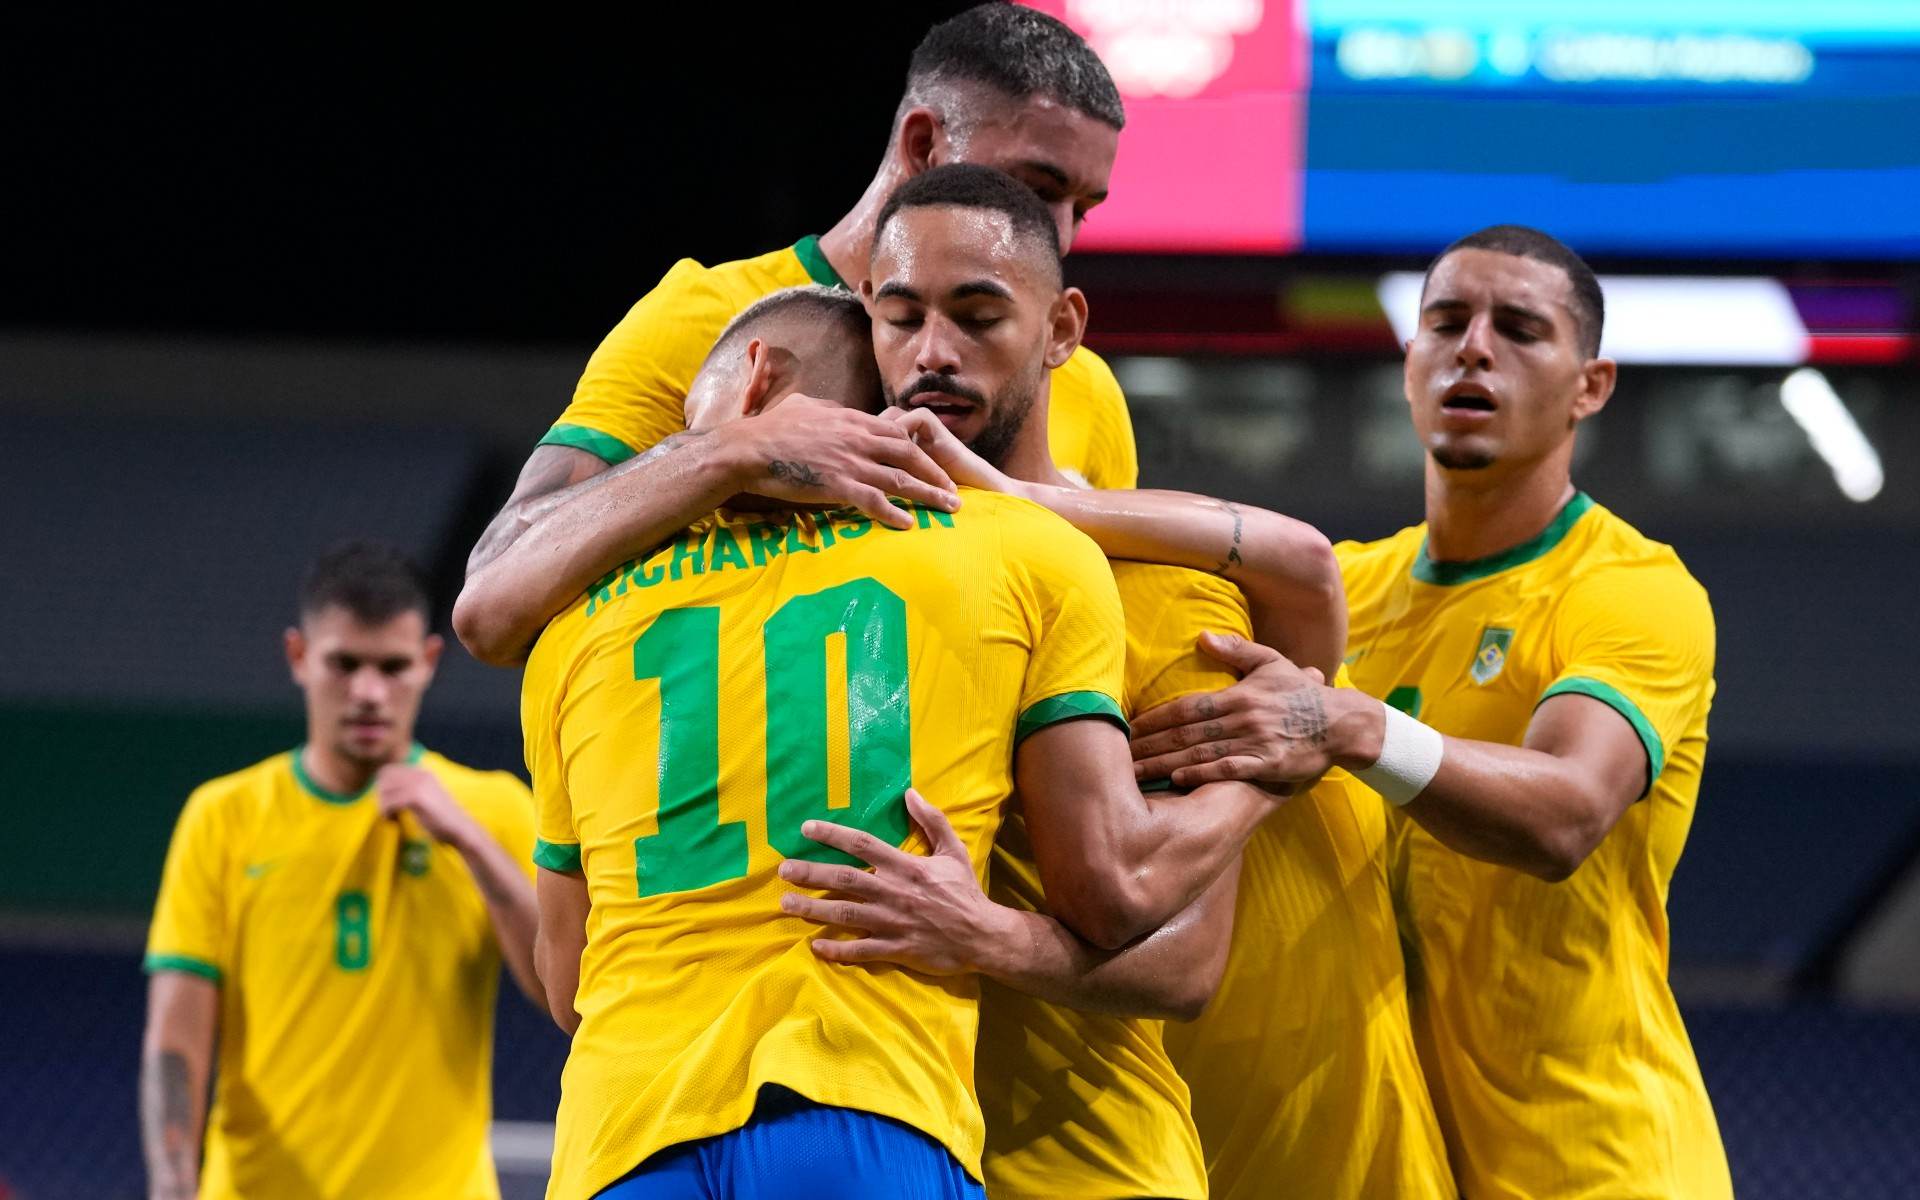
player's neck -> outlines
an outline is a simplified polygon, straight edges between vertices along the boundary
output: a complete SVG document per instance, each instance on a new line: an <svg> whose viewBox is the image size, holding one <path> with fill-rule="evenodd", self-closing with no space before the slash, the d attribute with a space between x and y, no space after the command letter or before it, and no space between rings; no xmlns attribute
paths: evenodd
<svg viewBox="0 0 1920 1200"><path fill-rule="evenodd" d="M1077 486L1057 468L1052 458L1049 435L1050 379L1043 378L1041 394L1037 396L1023 426L1015 438L1003 461L997 465L1005 474L1024 482L1063 487Z"/></svg>
<svg viewBox="0 0 1920 1200"><path fill-rule="evenodd" d="M326 791L342 796L356 796L370 784L378 768L346 758L320 740L311 737L300 752L302 769L311 780Z"/></svg>
<svg viewBox="0 0 1920 1200"><path fill-rule="evenodd" d="M1489 557L1533 539L1545 529L1574 494L1567 456L1554 455L1526 470L1489 474L1467 471L1444 471L1429 459L1426 468L1427 555L1434 561L1463 562Z"/></svg>
<svg viewBox="0 0 1920 1200"><path fill-rule="evenodd" d="M819 237L820 250L840 278L855 289L866 276L878 216L891 194L907 177L888 159L880 168L857 203L830 229Z"/></svg>

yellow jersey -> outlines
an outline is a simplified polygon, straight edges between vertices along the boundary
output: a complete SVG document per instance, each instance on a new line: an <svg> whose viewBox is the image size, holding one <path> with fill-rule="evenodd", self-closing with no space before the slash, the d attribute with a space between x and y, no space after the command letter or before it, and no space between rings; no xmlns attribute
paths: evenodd
<svg viewBox="0 0 1920 1200"><path fill-rule="evenodd" d="M1386 814L1379 796L1337 769L1263 821L1243 851L1232 946L1222 983L1204 1013L1192 1023L1167 1025L1166 1044L1189 1086L1215 1200L1260 1200L1279 1195L1329 1200L1449 1199L1457 1194L1412 1038L1403 965L1386 872Z"/></svg>
<svg viewBox="0 0 1920 1200"><path fill-rule="evenodd" d="M1396 813L1393 858L1406 941L1417 1043L1462 1191L1471 1197L1730 1197L1731 1185L1717 1125L1667 977L1666 893L1692 821L1703 761L1716 644L1709 598L1675 555L1579 492L1540 536L1499 555L1472 562L1433 562L1426 557L1424 525L1373 543L1338 546L1351 609L1350 668L1355 685L1452 736L1518 745L1537 706L1550 696L1579 693L1612 707L1633 727L1646 752L1648 789L1571 878L1555 884L1455 853Z"/></svg>
<svg viewBox="0 0 1920 1200"><path fill-rule="evenodd" d="M427 838L411 816L383 819L372 796L329 793L305 775L296 750L208 783L193 792L179 819L166 860L145 962L148 972L179 969L220 984L218 1050L199 1195L204 1198L313 1195L478 1200L499 1196L489 1145L492 1028L500 959L484 900L458 853ZM416 748L415 757L480 825L518 859L534 846L533 809L526 787L508 773L475 771Z"/></svg>
<svg viewBox="0 0 1920 1200"><path fill-rule="evenodd" d="M995 1200L1127 1200L1138 1197L1201 1200L1207 1195L1206 1167L1189 1106L1188 1089L1165 1052L1161 1021L1110 1017L1057 1006L987 980L982 985L977 1083L987 1131L984 1181ZM1129 714L1197 692L1231 686L1234 674L1197 649L1203 630L1252 636L1246 601L1234 585L1202 571L1118 560L1111 564L1126 617L1125 711ZM993 848L990 893L995 902L1030 911L1044 910L1044 895L1023 820L1011 812Z"/></svg>
<svg viewBox="0 0 1920 1200"><path fill-rule="evenodd" d="M904 809L903 791L911 784L946 812L982 874L1011 788L1014 747L1024 734L1058 720L1100 716L1124 725L1118 704L1124 659L1121 607L1107 563L1091 540L1036 504L970 489L956 514L917 509L914 528L894 532L852 512L717 514L607 577L547 627L526 666L522 716L540 823L536 862L553 870L583 870L591 903L576 1006L581 1021L564 1071L550 1197L588 1198L664 1147L734 1130L749 1120L760 1087L779 1084L816 1102L889 1116L931 1136L977 1177L983 1131L973 1081L979 986L971 979L934 979L892 966L851 968L820 961L809 948L819 927L780 912L782 857L853 862L799 834L809 817L857 826L892 844L923 846Z"/></svg>
<svg viewBox="0 0 1920 1200"><path fill-rule="evenodd" d="M708 267L682 258L621 320L591 356L569 406L540 442L583 449L614 465L685 429L684 401L690 384L725 325L754 302L777 290L809 284L846 288L820 249L817 237L808 236L795 245L752 258ZM1108 365L1084 346L1052 374L1048 439L1055 464L1100 488L1135 487L1138 473L1135 441L1123 394Z"/></svg>

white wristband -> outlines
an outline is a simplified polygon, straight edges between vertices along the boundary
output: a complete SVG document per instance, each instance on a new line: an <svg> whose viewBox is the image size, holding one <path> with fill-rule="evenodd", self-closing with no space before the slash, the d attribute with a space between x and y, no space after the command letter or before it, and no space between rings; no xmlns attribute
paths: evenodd
<svg viewBox="0 0 1920 1200"><path fill-rule="evenodd" d="M1352 772L1355 777L1378 792L1392 805L1404 806L1428 786L1441 766L1445 741L1439 732L1393 707L1383 704L1385 727L1381 754L1373 765Z"/></svg>

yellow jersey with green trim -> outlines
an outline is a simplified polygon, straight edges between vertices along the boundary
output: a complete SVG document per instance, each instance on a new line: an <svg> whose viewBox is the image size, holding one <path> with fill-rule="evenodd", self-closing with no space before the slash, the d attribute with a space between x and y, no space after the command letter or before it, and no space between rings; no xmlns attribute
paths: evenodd
<svg viewBox="0 0 1920 1200"><path fill-rule="evenodd" d="M1162 1021L1102 1016L1054 1005L987 980L982 983L979 1053L975 1076L987 1128L985 1178L988 1194L1002 1200L1126 1200L1137 1197L1205 1200L1207 1172L1185 1085L1162 1044ZM1197 691L1217 690L1235 682L1234 674L1198 650L1199 633L1209 630L1252 637L1246 600L1234 585L1202 571L1116 560L1112 566L1126 618L1125 709L1129 715ZM1024 823L1017 812L1010 814L993 847L990 894L997 903L1030 911L1044 910L1044 895Z"/></svg>
<svg viewBox="0 0 1920 1200"><path fill-rule="evenodd" d="M763 1085L899 1120L939 1142L978 1176L983 1126L973 1084L979 986L971 979L934 979L892 966L850 968L821 961L809 947L819 927L780 912L782 858L854 862L800 835L812 817L860 827L889 843L925 850L903 807L909 784L945 811L982 875L1011 788L1014 747L1027 732L1065 718L1121 718L1122 614L1111 572L1094 543L1056 516L1024 500L969 489L957 514L916 508L913 528L895 532L854 513L719 513L609 575L547 628L528 659L522 716L540 823L536 862L552 870L583 870L591 905L576 1006L581 1018L563 1076L550 1197L589 1197L662 1149L743 1126Z"/></svg>
<svg viewBox="0 0 1920 1200"><path fill-rule="evenodd" d="M691 382L723 328L745 308L776 290L810 284L846 288L819 248L817 237L808 236L795 245L752 258L707 267L691 259L682 259L619 321L590 358L569 406L540 442L583 449L614 465L685 429L684 401ZM1123 394L1107 363L1082 346L1053 374L1049 404L1049 442L1055 464L1100 488L1135 487L1138 473L1135 441Z"/></svg>
<svg viewBox="0 0 1920 1200"><path fill-rule="evenodd" d="M1414 1044L1407 1002L1405 973L1387 876L1387 817L1378 795L1337 769L1264 820L1243 851L1232 945L1222 983L1201 1017L1190 1023L1169 1023L1164 1036L1173 1061L1188 1082L1214 1200L1261 1200L1278 1194L1332 1200L1449 1200L1457 1194Z"/></svg>
<svg viewBox="0 0 1920 1200"><path fill-rule="evenodd" d="M188 800L172 837L149 938L146 969L187 971L218 982L220 993L215 1089L207 1123L200 1197L337 1196L479 1200L499 1195L489 1144L493 1014L501 961L484 900L457 852L428 838L411 815L383 819L372 796L329 793L305 775L296 750L203 785ZM415 756L478 823L518 860L533 850L533 807L526 787L508 773L475 771L428 751Z"/></svg>
<svg viewBox="0 0 1920 1200"><path fill-rule="evenodd" d="M1667 893L1692 820L1701 774L1714 681L1715 632L1708 597L1674 553L1578 492L1538 538L1474 563L1430 561L1422 525L1373 543L1338 546L1351 609L1349 660L1354 684L1451 736L1519 745L1536 707L1550 696L1579 693L1611 707L1635 729L1646 754L1648 788L1571 878L1555 884L1455 853L1394 813L1393 860L1409 963L1416 1038L1461 1190L1472 1197L1729 1197L1732 1191L1716 1120L1668 981Z"/></svg>

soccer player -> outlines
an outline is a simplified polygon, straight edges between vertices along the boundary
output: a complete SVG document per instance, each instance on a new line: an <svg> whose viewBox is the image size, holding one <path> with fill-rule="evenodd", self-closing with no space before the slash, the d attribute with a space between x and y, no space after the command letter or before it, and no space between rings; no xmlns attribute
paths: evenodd
<svg viewBox="0 0 1920 1200"><path fill-rule="evenodd" d="M592 356L569 407L528 459L512 496L473 550L453 625L470 651L496 666L517 663L545 623L604 572L743 491L809 503L849 504L893 528L906 518L884 496L951 504L951 482L898 429L854 408L817 413L776 410L698 438L666 440L684 430L688 385L725 324L753 301L781 288L812 283L845 288L865 274L876 214L899 183L935 165L959 160L1001 167L1035 189L1049 208L1065 250L1084 216L1104 199L1124 114L1119 93L1096 55L1077 34L1050 16L1012 4L986 2L932 28L913 54L885 154L866 192L828 232L754 258L708 267L683 259L623 319ZM1122 393L1105 363L1079 348L1054 370L1051 440L1057 462L1099 487L1132 487L1137 473L1133 436ZM624 477L523 547L515 544L537 521L579 497L579 484L615 466ZM599 518L616 511L645 532L623 541ZM489 567L508 552L521 559L526 571ZM536 588L501 586L502 577L539 579ZM811 464L806 475L783 472L794 461Z"/></svg>
<svg viewBox="0 0 1920 1200"><path fill-rule="evenodd" d="M1146 941L1114 954L1095 951L1051 919L1019 816L1010 817L995 845L990 896L964 885L964 850L935 814L925 832L938 851L955 857L954 888L917 888L881 860L870 878L793 862L788 877L862 898L858 906L789 900L795 909L870 935L854 942L822 941L819 953L836 961L890 961L932 973L985 973L977 1080L987 1123L986 1181L994 1197L1198 1197L1220 1195L1270 1196L1277 1180L1312 1197L1449 1196L1453 1190L1408 1027L1400 951L1384 874L1385 817L1373 795L1339 772L1291 800L1253 835L1236 889L1232 870L1197 903ZM1113 565L1128 628L1124 705L1128 711L1232 683L1234 676L1195 648L1201 630L1261 636L1331 673L1337 667L1346 606L1324 538L1275 514L1172 493L1099 493L1063 487L1047 455L1044 381L1008 379L1017 354L1003 315L1020 301L996 255L996 230L978 205L1011 182L979 168L945 166L902 186L883 215L868 289L883 380L895 405L940 414L946 428L927 446L956 480L1028 497L1070 518L1118 559ZM1233 945L1228 991L1182 1048L1196 1068L1184 1084L1153 1017L1194 1018L1219 984ZM1000 458L1013 481L953 445L956 435Z"/></svg>
<svg viewBox="0 0 1920 1200"><path fill-rule="evenodd" d="M1230 654L1248 677L1220 696L1188 698L1141 720L1136 751L1143 776L1173 770L1176 781L1306 778L1331 763L1356 768L1397 807L1395 860L1412 963L1416 1036L1461 1188L1470 1197L1730 1196L1729 1173L1713 1113L1667 979L1666 893L1694 813L1713 689L1714 628L1707 596L1670 547L1651 541L1573 486L1569 471L1577 429L1609 400L1616 364L1599 356L1604 297L1589 267L1557 239L1526 227L1494 226L1455 242L1428 269L1418 330L1406 348L1405 385L1415 430L1426 450L1427 521L1378 542L1340 547L1352 605L1351 673L1364 694L1326 689L1269 652Z"/></svg>
<svg viewBox="0 0 1920 1200"><path fill-rule="evenodd" d="M978 1196L981 1123L972 1083L976 989L902 970L845 971L810 952L810 925L776 912L781 860L853 861L807 840L834 816L863 857L934 863L906 852L915 785L941 797L976 889L1004 802L1017 778L1038 864L1060 916L1097 945L1125 943L1185 907L1219 874L1276 798L1251 786L1151 804L1133 784L1119 709L1121 614L1111 575L1096 546L1056 517L1020 500L970 492L961 512L914 506L907 531L892 531L853 511L723 510L610 576L546 628L528 662L522 714L539 811L540 965L552 1012L574 1030L556 1133L552 1197ZM806 287L778 293L749 308L723 333L692 389L696 416L748 417L797 393L878 397L865 310L852 294ZM1021 376L1043 375L1078 342L1075 313L1032 303L1006 318L1032 350ZM1060 293L1051 225L998 222L1029 296L1042 276Z"/></svg>
<svg viewBox="0 0 1920 1200"><path fill-rule="evenodd" d="M545 1007L532 962L537 917L530 866L534 817L528 790L511 775L463 767L414 743L414 723L443 645L429 630L428 599L416 571L390 547L354 542L320 557L301 586L298 625L284 634L288 665L307 702L307 743L195 790L181 815L168 854L148 945L149 1003L141 1066L140 1111L150 1197L488 1198L499 1194L489 1147L492 1019L502 958L523 990ZM217 1048L218 1070L210 1114L203 1111Z"/></svg>

